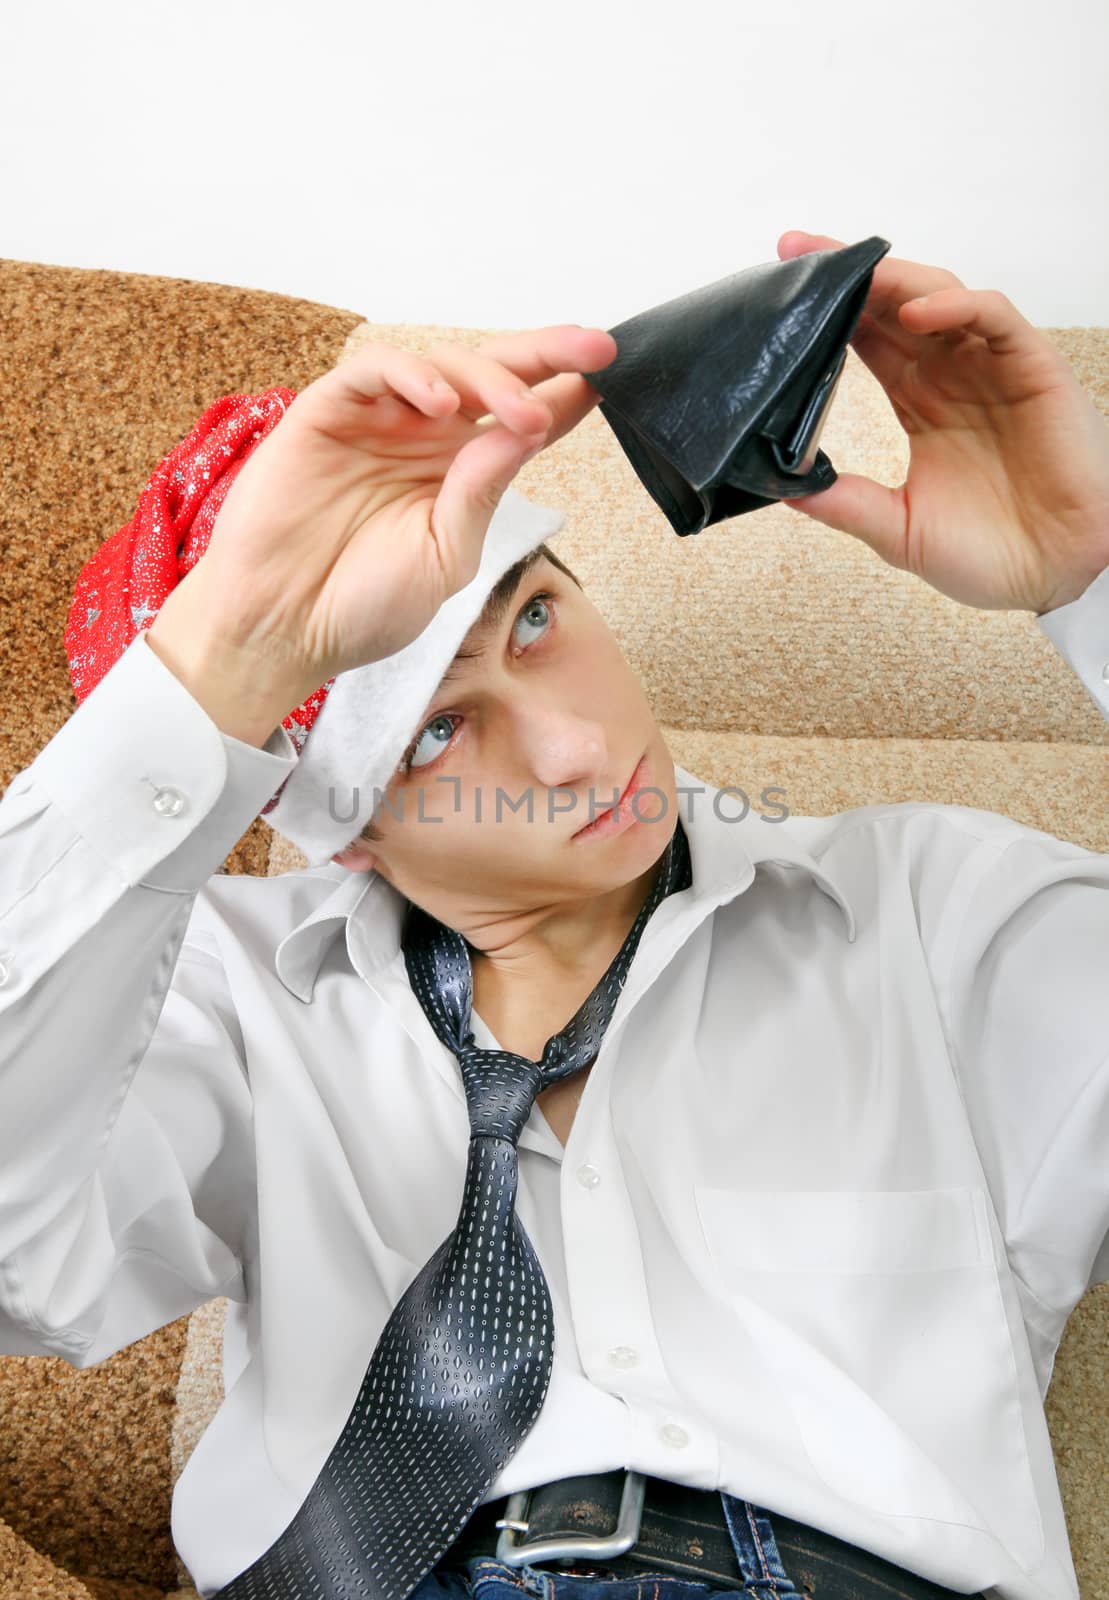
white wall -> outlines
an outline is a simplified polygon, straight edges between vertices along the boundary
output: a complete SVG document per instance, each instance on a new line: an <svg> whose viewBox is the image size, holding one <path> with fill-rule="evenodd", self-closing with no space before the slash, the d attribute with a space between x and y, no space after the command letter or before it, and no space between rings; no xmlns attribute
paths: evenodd
<svg viewBox="0 0 1109 1600"><path fill-rule="evenodd" d="M19 259L145 272L259 287L333 304L378 320L509 328L567 321L604 326L745 266L775 259L777 236L795 226L852 241L877 232L892 241L892 254L949 267L971 287L1001 289L1038 325L1109 324L1109 6L1102 0L758 0L555 0L543 11L529 0L180 0L10 0L0 13L0 254Z"/></svg>

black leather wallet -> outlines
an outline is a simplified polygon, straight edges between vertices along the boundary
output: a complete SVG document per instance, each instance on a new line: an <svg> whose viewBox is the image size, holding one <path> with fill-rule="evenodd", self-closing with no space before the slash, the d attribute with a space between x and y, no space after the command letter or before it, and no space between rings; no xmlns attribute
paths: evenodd
<svg viewBox="0 0 1109 1600"><path fill-rule="evenodd" d="M639 314L608 330L617 341L617 355L607 367L583 375L602 397L598 406L643 484L681 537L784 498L797 498L829 488L838 476L818 444L846 359L847 345L865 304L875 266L892 245L874 236L852 245L751 267Z"/></svg>

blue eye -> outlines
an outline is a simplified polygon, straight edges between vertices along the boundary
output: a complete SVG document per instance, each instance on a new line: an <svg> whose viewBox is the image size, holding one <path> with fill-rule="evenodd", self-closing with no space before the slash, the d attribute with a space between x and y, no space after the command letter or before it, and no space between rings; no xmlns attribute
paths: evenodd
<svg viewBox="0 0 1109 1600"><path fill-rule="evenodd" d="M459 718L447 713L439 713L426 724L408 747L401 762L404 772L428 765L438 757L449 745ZM542 591L532 596L517 616L515 627L526 621L543 631L550 622L550 611L545 602L556 597L551 593ZM425 751L425 759L416 760L417 753L429 738ZM437 743L435 737L436 729L440 735Z"/></svg>
<svg viewBox="0 0 1109 1600"><path fill-rule="evenodd" d="M541 619L537 626L545 626L549 616L548 608L544 602L549 596L542 594L536 594L527 604L519 614L518 621L527 618L529 614L538 611L541 615Z"/></svg>
<svg viewBox="0 0 1109 1600"><path fill-rule="evenodd" d="M439 714L427 724L410 747L405 759L405 770L410 770L414 766L426 765L444 749L454 734L454 722L447 714ZM437 729L441 729L444 724L447 731L437 749L429 747L431 751L426 760L416 761L415 755L427 737Z"/></svg>

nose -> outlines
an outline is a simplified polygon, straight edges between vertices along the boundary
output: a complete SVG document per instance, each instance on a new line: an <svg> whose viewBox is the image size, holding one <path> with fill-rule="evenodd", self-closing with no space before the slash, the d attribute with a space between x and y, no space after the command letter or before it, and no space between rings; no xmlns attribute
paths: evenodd
<svg viewBox="0 0 1109 1600"><path fill-rule="evenodd" d="M549 788L561 787L581 793L583 801L588 798L584 791L605 779L609 764L609 752L603 725L594 719L563 707L546 705L533 699L529 707L523 710L519 723L522 756L537 785Z"/></svg>

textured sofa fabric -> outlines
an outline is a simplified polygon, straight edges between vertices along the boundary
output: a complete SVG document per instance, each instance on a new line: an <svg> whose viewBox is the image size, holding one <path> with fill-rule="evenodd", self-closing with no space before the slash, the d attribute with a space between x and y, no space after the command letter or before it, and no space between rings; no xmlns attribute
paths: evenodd
<svg viewBox="0 0 1109 1600"><path fill-rule="evenodd" d="M742 787L755 811L821 814L884 801L927 800L995 810L1094 850L1109 851L1109 727L1028 613L987 612L959 605L885 564L862 543L776 505L677 540L595 409L576 430L526 465L515 482L528 495L566 511L566 525L551 541L606 617L645 686L675 760L713 783ZM498 330L366 323L355 313L243 288L1 261L0 576L5 709L0 727L0 786L26 765L75 708L61 641L74 581L85 559L130 516L148 473L216 395L283 384L297 389L372 338L423 351L444 337L474 346ZM172 1486L222 1398L221 1343L225 1301L216 1301L83 1372L58 1359L0 1357L0 1600L142 1600L194 1593L169 1537ZM1109 1285L1088 1293L1069 1319L1046 1404L1083 1600L1109 1600L1109 1509L1103 1484L1109 1447ZM821 444L836 466L897 485L908 461L907 443L877 383L852 352ZM1109 328L1047 329L1104 411L1109 414ZM227 858L223 871L272 874L304 865L301 853L257 820Z"/></svg>

